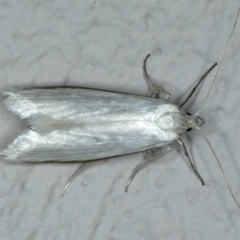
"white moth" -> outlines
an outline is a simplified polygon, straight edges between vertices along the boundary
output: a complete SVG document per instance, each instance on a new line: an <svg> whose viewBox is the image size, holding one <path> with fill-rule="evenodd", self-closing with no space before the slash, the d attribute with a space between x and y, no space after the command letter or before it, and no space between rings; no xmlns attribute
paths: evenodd
<svg viewBox="0 0 240 240"><path fill-rule="evenodd" d="M192 116L188 114L181 108L188 100L197 88L194 88L185 102L178 106L156 98L104 91L79 88L67 88L59 87L57 88L36 88L19 90L12 92L2 92L5 97L4 102L7 108L13 113L26 122L26 127L12 143L0 153L4 160L16 163L21 162L46 162L50 161L61 162L82 162L84 163L75 175L70 180L64 189L62 194L80 171L99 160L116 156L130 154L162 147L167 145L167 150L157 155L149 154L148 160L137 166L132 173L126 185L125 191L127 191L129 185L138 170L150 162L157 159L171 151L170 145L173 141L177 141L183 148L185 154L188 158L195 173L204 186L204 181L198 173L189 157L185 146L180 138L186 131L192 128L199 128L205 121L196 114ZM143 70L146 79L153 89L153 92L162 92L166 94L166 99L170 99L170 94L162 88L154 84L147 74L146 67L146 62L149 56L148 54L144 61ZM198 83L197 87L205 77L217 64L214 64L203 76ZM211 90L210 90L205 100L206 100ZM215 81L217 72L213 81Z"/></svg>
<svg viewBox="0 0 240 240"><path fill-rule="evenodd" d="M36 88L10 92L2 92L6 98L4 102L8 109L22 119L26 121L28 127L2 152L8 161L22 161L35 162L54 161L56 160L60 162L93 160L134 153L167 145L178 139L187 129L199 126L203 123L203 120L196 116L189 116L179 107L173 104L158 99L126 94L78 88L64 88L46 89Z"/></svg>
<svg viewBox="0 0 240 240"><path fill-rule="evenodd" d="M102 159L139 152L162 147L168 145L167 151L158 155L150 155L147 162L157 159L171 150L170 144L176 140L186 149L180 138L188 129L199 127L204 123L204 120L197 116L191 116L187 114L178 106L159 99L134 95L104 91L79 88L33 88L11 92L2 92L5 97L4 102L7 108L21 119L25 121L27 126L11 144L6 149L1 152L2 157L7 161L16 162L45 162L49 161L64 162L84 162ZM150 54L144 59L144 71L146 78L153 87L155 91L161 91L167 93L167 100L171 96L163 89L153 84L146 71L146 61ZM203 181L190 161L191 165L203 184ZM202 77L200 81L217 65L215 65Z"/></svg>

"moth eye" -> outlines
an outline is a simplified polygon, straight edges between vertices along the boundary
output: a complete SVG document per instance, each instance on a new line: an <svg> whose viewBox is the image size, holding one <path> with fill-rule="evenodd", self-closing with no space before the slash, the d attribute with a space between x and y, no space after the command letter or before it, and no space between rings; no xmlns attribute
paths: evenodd
<svg viewBox="0 0 240 240"><path fill-rule="evenodd" d="M192 128L188 128L186 131L188 132L192 130ZM187 112L186 114L190 116L191 116L191 114Z"/></svg>

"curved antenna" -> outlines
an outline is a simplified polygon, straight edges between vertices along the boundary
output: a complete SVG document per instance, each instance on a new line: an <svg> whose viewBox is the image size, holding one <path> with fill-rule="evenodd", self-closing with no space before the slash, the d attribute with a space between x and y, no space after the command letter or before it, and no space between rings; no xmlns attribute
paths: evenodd
<svg viewBox="0 0 240 240"><path fill-rule="evenodd" d="M234 32L238 19L240 11L240 7L239 6L238 11L234 25L231 33L226 44L222 53L220 57L219 64L217 68L216 73L214 77L210 88L202 104L202 105L199 110L195 115L198 116L203 107L207 101L208 98L212 89L218 74L220 66L221 66L222 60L227 47L232 36Z"/></svg>
<svg viewBox="0 0 240 240"><path fill-rule="evenodd" d="M237 200L233 193L226 177L225 173L219 160L217 156L216 155L215 150L214 152L213 148L210 143L206 136L204 135L200 128L196 128L201 134L206 141L210 148L219 166L223 176L227 185L229 191L232 196L232 197L240 210L240 205Z"/></svg>
<svg viewBox="0 0 240 240"><path fill-rule="evenodd" d="M216 65L217 67L217 63L216 63L207 71L206 71L197 84L191 91L187 98L183 103L178 106L180 107L181 109L183 105L188 102L188 101L192 96L200 84L205 78L214 68Z"/></svg>

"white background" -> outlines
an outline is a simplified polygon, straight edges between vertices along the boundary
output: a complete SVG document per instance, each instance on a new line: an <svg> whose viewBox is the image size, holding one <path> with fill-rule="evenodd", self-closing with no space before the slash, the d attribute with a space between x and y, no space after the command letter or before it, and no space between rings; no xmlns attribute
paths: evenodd
<svg viewBox="0 0 240 240"><path fill-rule="evenodd" d="M38 86L78 86L116 91L147 96L149 89L142 75L142 61L148 53L152 54L148 64L149 73L156 82L172 94L170 102L180 104L203 73L219 58L233 26L239 5L239 1L212 0L148 1L133 0L113 1L59 1L6 1L0 0L0 90ZM106 239L110 240L125 239L138 240L179 239L194 240L215 239L234 240L239 238L240 211L231 197L211 151L202 137L195 131L190 131L182 138L206 184L204 188L192 172L178 144L172 144L173 151L164 157L141 170L133 181L128 193L124 193L124 186L133 168L144 159L142 153L106 160L86 170L71 185L63 199L60 195L62 187L80 164L10 164L0 160L0 239L36 239L81 240ZM200 115L207 121L202 128L211 142L222 164L236 197L240 202L240 174L239 149L240 127L239 117L240 87L240 21L226 53L220 71L209 100ZM24 125L0 103L0 149L4 149ZM213 72L185 108L189 112L193 114L198 110L208 90L213 76Z"/></svg>

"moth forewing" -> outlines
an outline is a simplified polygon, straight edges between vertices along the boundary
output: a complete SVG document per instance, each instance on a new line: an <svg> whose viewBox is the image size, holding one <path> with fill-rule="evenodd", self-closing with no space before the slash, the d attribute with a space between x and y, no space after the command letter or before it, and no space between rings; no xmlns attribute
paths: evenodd
<svg viewBox="0 0 240 240"><path fill-rule="evenodd" d="M6 98L5 103L8 109L27 122L28 127L22 131L16 139L2 152L5 160L16 162L20 161L35 162L57 161L61 162L74 161L87 161L134 153L166 145L177 139L186 129L184 122L185 114L177 106L159 99L148 98L139 96L95 90L76 88L67 88L45 89L38 88L4 93ZM179 115L179 120L175 121Z"/></svg>

